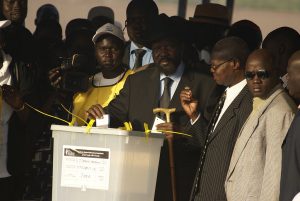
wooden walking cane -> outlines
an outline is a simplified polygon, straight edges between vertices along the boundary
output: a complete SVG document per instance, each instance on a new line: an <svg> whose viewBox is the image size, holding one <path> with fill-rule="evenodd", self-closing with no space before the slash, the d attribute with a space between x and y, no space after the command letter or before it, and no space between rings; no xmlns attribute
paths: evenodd
<svg viewBox="0 0 300 201"><path fill-rule="evenodd" d="M171 138L167 138L168 142L169 157L170 169L171 178L172 192L173 201L175 201L177 200L176 195L176 184L175 169L174 160L173 143L173 139ZM166 122L169 123L170 121L170 114L176 111L176 108L170 108L172 109L164 108L156 108L154 109L153 110L154 114L159 113L165 113L166 117Z"/></svg>

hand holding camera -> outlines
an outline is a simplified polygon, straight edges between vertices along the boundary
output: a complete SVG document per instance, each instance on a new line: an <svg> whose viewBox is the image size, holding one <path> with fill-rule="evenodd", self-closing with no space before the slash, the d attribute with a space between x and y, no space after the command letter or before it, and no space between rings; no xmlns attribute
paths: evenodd
<svg viewBox="0 0 300 201"><path fill-rule="evenodd" d="M89 84L89 78L87 74L86 72L85 74L85 68L88 68L89 63L88 59L85 55L75 54L70 58L63 58L60 67L55 68L49 71L48 76L49 79L52 86L56 88L59 88L65 91L76 92L83 92L87 91Z"/></svg>

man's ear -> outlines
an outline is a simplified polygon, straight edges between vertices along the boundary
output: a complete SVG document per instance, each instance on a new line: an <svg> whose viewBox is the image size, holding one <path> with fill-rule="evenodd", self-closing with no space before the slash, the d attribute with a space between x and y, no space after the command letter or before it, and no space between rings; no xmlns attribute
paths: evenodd
<svg viewBox="0 0 300 201"><path fill-rule="evenodd" d="M241 69L240 62L239 60L235 59L234 58L233 63L234 67L233 65L233 70L240 70Z"/></svg>

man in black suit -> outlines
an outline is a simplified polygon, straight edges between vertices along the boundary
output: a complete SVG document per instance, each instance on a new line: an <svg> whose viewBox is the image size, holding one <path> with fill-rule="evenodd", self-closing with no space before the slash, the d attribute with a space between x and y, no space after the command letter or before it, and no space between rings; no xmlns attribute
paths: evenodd
<svg viewBox="0 0 300 201"><path fill-rule="evenodd" d="M230 37L221 40L214 46L211 59L211 71L216 82L220 85L226 86L226 96L223 94L216 110L208 126L202 114L197 109L198 102L193 99L193 93L188 89L183 90L180 95L182 106L191 120L192 125L190 130L197 142L202 148L200 161L195 178L190 200L197 201L209 201L226 200L224 185L226 176L236 139L241 128L252 110L252 97L246 85L246 81L244 77L244 69L246 60L249 53L247 45L242 39L235 37Z"/></svg>
<svg viewBox="0 0 300 201"><path fill-rule="evenodd" d="M126 43L125 51L124 52L123 63L128 65L130 69L136 69L141 66L151 63L153 63L152 50L150 49L149 38L151 33L153 22L158 15L158 8L156 4L153 0L147 0L143 1L137 0L132 0L128 5L126 11L126 20L125 24L130 41Z"/></svg>
<svg viewBox="0 0 300 201"><path fill-rule="evenodd" d="M184 127L189 120L180 104L179 94L184 87L189 86L195 95L195 97L199 102L200 111L203 112L207 102L207 98L215 86L213 80L205 74L201 74L185 65L182 59L182 41L172 32L170 28L163 30L157 30L157 35L154 37L152 47L153 51L154 65L144 70L129 76L126 81L124 86L119 95L104 109L99 105L95 105L88 110L90 118L100 118L106 111L110 116L111 127L117 127L121 125L126 121L130 121L133 125L133 129L143 131L144 129L144 121L151 128L153 124L155 116L153 113L153 109L160 106L160 100L164 90L165 78L167 77L172 80L170 86L170 98L169 108L176 108L176 112L172 116L172 123L165 123L158 125L157 129L170 130L174 129L174 125ZM190 147L184 147L186 138L182 137L174 136L174 146L175 168L177 183L177 200L184 201L188 200L199 158L198 150L196 151ZM155 200L160 201L168 201L172 200L167 143L164 143L161 151L155 196Z"/></svg>
<svg viewBox="0 0 300 201"><path fill-rule="evenodd" d="M291 201L295 196L299 197L300 189L300 136L300 113L299 108L290 127L282 146L283 155L282 156L282 171L281 176L280 197L280 201ZM300 51L298 51L293 54L289 60L287 69L288 81L287 83L288 85L289 94L298 101L298 105L300 101Z"/></svg>

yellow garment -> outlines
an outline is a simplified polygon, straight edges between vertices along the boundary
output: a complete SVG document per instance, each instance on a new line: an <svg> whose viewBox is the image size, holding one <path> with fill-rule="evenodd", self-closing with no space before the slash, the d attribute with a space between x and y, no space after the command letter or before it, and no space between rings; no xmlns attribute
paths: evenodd
<svg viewBox="0 0 300 201"><path fill-rule="evenodd" d="M262 104L266 101L265 100L258 97L254 97L253 100L253 111L251 112L257 112Z"/></svg>
<svg viewBox="0 0 300 201"><path fill-rule="evenodd" d="M74 108L73 113L74 114L86 120L87 118L86 112L92 105L99 104L103 107L106 107L110 102L113 99L118 95L120 90L122 89L125 82L127 78L130 74L133 74L133 71L129 70L127 70L123 77L119 80L116 84L108 86L93 87L88 90L88 91L84 93L80 93L76 94L73 100L73 104ZM77 122L77 125L81 126L85 124L77 118L73 116L72 122Z"/></svg>

